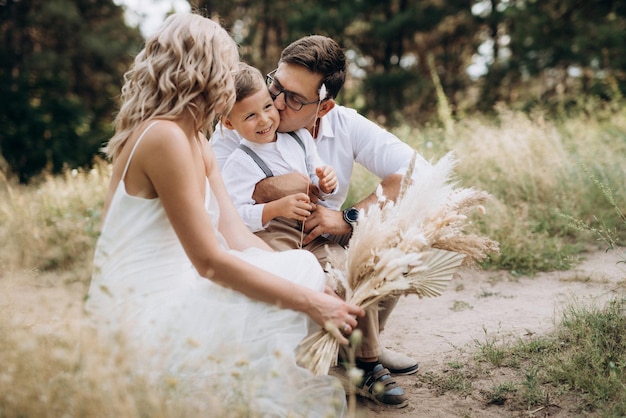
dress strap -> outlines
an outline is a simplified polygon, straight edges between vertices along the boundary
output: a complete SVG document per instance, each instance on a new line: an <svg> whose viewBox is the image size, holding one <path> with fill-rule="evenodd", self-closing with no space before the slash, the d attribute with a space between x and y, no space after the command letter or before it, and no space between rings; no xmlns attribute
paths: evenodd
<svg viewBox="0 0 626 418"><path fill-rule="evenodd" d="M145 135L150 128L155 125L159 121L153 121L142 133L134 145L127 160L125 167L123 171L121 179L124 180L129 166L132 158L138 145Z"/></svg>

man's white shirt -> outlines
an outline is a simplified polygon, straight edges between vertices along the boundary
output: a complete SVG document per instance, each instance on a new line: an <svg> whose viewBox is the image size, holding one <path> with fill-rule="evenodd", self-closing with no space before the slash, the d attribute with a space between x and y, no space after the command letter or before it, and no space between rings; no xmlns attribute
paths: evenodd
<svg viewBox="0 0 626 418"><path fill-rule="evenodd" d="M335 169L338 179L338 192L325 198L324 206L334 210L339 210L346 199L355 162L361 165L375 175L382 179L394 174L405 175L414 152L411 147L383 128L359 114L355 110L337 105L321 119L320 128L317 137L314 141L318 154L323 161ZM242 138L234 131L227 130L218 126L210 141L220 166L223 167L230 154L237 149ZM430 164L418 153L413 178L418 178L420 171L429 168ZM227 178L227 173L223 173L228 188L231 181Z"/></svg>

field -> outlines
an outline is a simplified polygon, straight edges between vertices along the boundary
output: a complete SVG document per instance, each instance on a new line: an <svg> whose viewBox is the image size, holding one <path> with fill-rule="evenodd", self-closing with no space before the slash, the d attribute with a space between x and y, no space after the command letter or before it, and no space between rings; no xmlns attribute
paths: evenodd
<svg viewBox="0 0 626 418"><path fill-rule="evenodd" d="M501 253L484 262L479 271L463 270L440 299L403 300L384 335L386 345L414 356L423 364L418 375L399 379L413 400L406 410L385 412L390 416L567 416L622 416L626 414L626 360L624 307L626 282L624 244L626 240L625 196L626 111L600 110L557 121L502 110L496 120L472 118L443 127L401 128L394 132L433 162L452 150L460 161L457 171L459 183L485 190L493 196L484 214L473 221L477 230L500 242ZM77 344L84 295L89 282L92 256L110 167L100 160L89 170L69 170L62 176L43 176L31 185L18 185L5 175L0 179L0 399L0 417L37 416L197 416L196 406L182 401L172 389L147 387L144 382L129 378L123 359L110 359L105 348ZM352 202L373 191L377 180L357 167L349 196ZM212 416L233 416L233 411L219 403L219 391L211 392ZM359 401L355 416L368 416L384 410ZM535 318L536 326L509 322L507 318ZM575 358L577 353L589 354L586 358Z"/></svg>

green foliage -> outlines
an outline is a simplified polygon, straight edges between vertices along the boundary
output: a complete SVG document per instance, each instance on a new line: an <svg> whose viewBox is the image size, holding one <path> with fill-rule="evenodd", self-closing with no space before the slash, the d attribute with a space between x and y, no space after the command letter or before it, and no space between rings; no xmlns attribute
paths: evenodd
<svg viewBox="0 0 626 418"><path fill-rule="evenodd" d="M621 51L626 44L626 8L621 0L594 1L562 0L513 2L495 17L499 22L498 39L503 41L508 57L493 63L487 76L482 101L479 105L481 109L489 110L495 101L502 101L528 109L535 107L551 108L556 113L565 106L570 107L580 100L599 98L604 101L621 101L626 84L622 71L626 66L626 61Z"/></svg>
<svg viewBox="0 0 626 418"><path fill-rule="evenodd" d="M248 2L196 1L191 3L220 17L241 43L244 59L263 69L274 68L282 47L301 36L316 33L332 37L349 51L353 77L340 100L391 127L407 121L416 124L434 120L437 116L436 82L429 72L427 56L433 55L438 80L456 118L475 111L492 112L496 103L505 103L511 107L529 112L538 108L557 114L574 111L595 100L621 102L626 85L624 70L626 62L621 52L626 44L626 9L619 0L585 2L552 0L527 2L481 1L436 1L396 0L385 2L370 0L323 0L313 3L301 0L286 3L279 1L255 3ZM466 69L478 60L485 63L485 76L471 79Z"/></svg>
<svg viewBox="0 0 626 418"><path fill-rule="evenodd" d="M338 101L353 107L391 128L406 123L415 126L442 119L437 107L445 97L447 112L457 119L480 112L491 113L499 102L528 113L538 110L563 118L595 110L603 103L614 107L622 102L626 88L624 49L626 45L626 8L620 0L581 2L577 0L517 1L480 1L396 0L385 2L370 0L323 0L313 3L303 0L263 2L190 0L192 7L221 21L239 43L242 58L266 72L275 67L283 47L300 36L317 33L333 37L347 50L352 74ZM44 168L59 173L65 163L71 167L86 165L110 134L110 123L123 73L142 40L137 30L125 27L121 8L109 0L7 0L0 3L0 126L0 153L23 183ZM478 60L484 62L486 74L472 79L466 70ZM430 71L427 57L432 55L434 72Z"/></svg>
<svg viewBox="0 0 626 418"><path fill-rule="evenodd" d="M497 122L478 119L455 124L451 134L435 126L419 131L405 127L395 132L428 158L435 161L452 149L460 159L457 174L461 183L488 191L493 197L486 207L486 214L475 216L474 225L477 230L500 243L501 254L490 259L484 267L501 268L517 274L530 274L542 271L572 268L582 250L597 244L595 235L587 229L573 229L562 212L595 228L601 228L612 233L614 246L622 245L626 239L625 222L616 208L623 208L626 198L621 183L626 175L622 160L623 153L617 152L615 144L626 136L626 118L620 112L599 121L572 119L559 125L527 118L519 113L503 114ZM5 243L0 261L5 267L46 269L69 268L78 260L88 260L97 234L96 230L108 176L103 166L97 164L94 171L66 171L63 176L46 177L30 186L20 186L0 180L0 240ZM351 205L373 192L379 180L357 165L353 175L347 205ZM593 179L581 168L580 161L584 154L585 167L594 175ZM600 181L606 188L600 189L595 181ZM610 199L605 198L606 191L611 189Z"/></svg>
<svg viewBox="0 0 626 418"><path fill-rule="evenodd" d="M127 70L132 54L138 50L142 40L137 30L128 28L124 22L121 8L109 0L44 0L24 1L9 0L0 4L0 95L3 99L0 103L0 153L21 182L25 182L45 168L54 173L60 172L65 165L76 167L90 164L98 149L111 133L110 124L123 73Z"/></svg>
<svg viewBox="0 0 626 418"><path fill-rule="evenodd" d="M617 248L622 239L621 234L617 231L626 229L626 216L622 210L620 205L616 200L612 190L607 184L599 180L595 174L591 172L583 163L582 168L601 193L602 197L597 197L594 201L598 199L603 198L612 206L615 212L616 216L611 218L607 221L594 216L593 223L577 219L567 214L561 214L565 219L569 221L568 226L580 232L590 232L603 242L612 250ZM626 257L622 262L626 263Z"/></svg>
<svg viewBox="0 0 626 418"><path fill-rule="evenodd" d="M567 385L574 390L581 391L583 399L590 405L596 407L604 402L621 399L620 415L626 414L626 394L624 390L626 383L626 317L626 299L615 299L602 309L594 308L588 309L572 306L565 312L561 330L558 337L563 346L562 355L549 371L549 375L552 381Z"/></svg>

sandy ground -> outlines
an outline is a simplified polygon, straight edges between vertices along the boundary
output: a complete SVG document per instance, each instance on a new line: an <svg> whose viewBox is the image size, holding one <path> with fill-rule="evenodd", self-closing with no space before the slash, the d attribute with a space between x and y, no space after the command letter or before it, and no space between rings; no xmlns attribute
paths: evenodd
<svg viewBox="0 0 626 418"><path fill-rule="evenodd" d="M573 270L541 274L534 277L515 277L506 272L460 271L441 297L424 299L411 296L402 298L382 335L384 344L388 347L416 358L420 364L420 373L441 373L452 362L475 350L476 342L483 343L489 339L523 338L548 332L560 318L560 311L573 301L589 304L602 302L624 292L626 279L626 265L617 262L626 258L623 250L610 252L596 251L585 255L586 260ZM30 327L51 329L68 325L81 317L85 284L74 279L26 273L5 273L0 275L0 318L9 318ZM515 416L502 407L486 405L480 396L461 397L450 393L441 396L419 382L417 375L396 377L409 396L410 405L402 409L390 409L360 399L358 416L368 418L376 416L433 418L438 417L500 417Z"/></svg>
<svg viewBox="0 0 626 418"><path fill-rule="evenodd" d="M540 274L534 277L515 277L505 272L463 271L452 281L444 294L436 298L420 299L411 296L402 298L382 334L385 346L413 357L420 363L419 373L440 372L449 368L448 364L468 353L476 350L476 343L511 338L525 338L550 331L561 318L562 309L574 302L602 306L603 302L619 294L623 295L626 288L626 264L617 262L626 258L623 251L597 251L585 255L585 260L573 270ZM432 390L418 383L417 376L395 377L409 395L410 403L408 407L396 411L359 401L366 418L377 416L434 418L453 417L497 417L518 416L499 406L487 405L480 396L461 397L451 394L439 396Z"/></svg>

